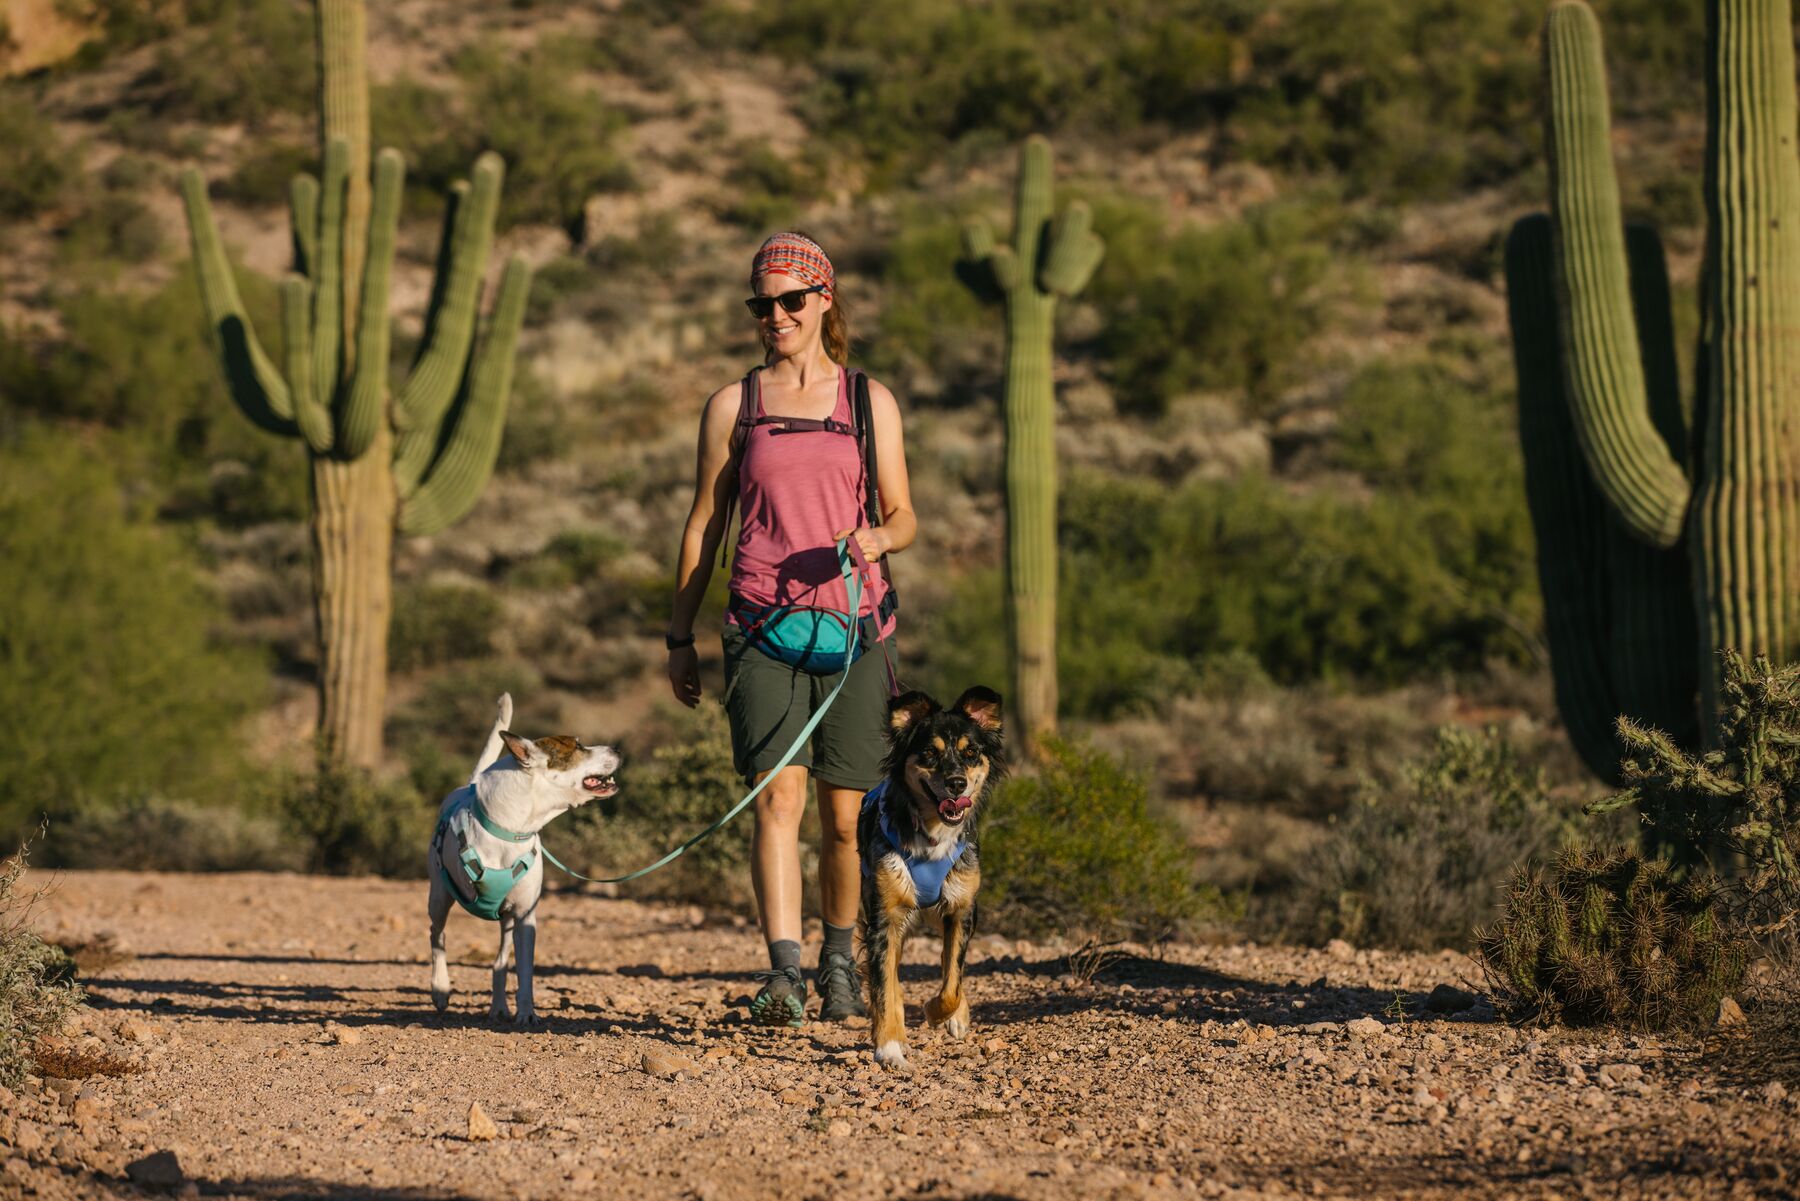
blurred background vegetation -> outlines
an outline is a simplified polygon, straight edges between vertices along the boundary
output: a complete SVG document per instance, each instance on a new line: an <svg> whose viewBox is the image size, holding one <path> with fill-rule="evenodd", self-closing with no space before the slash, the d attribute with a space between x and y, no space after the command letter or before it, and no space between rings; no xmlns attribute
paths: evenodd
<svg viewBox="0 0 1800 1201"><path fill-rule="evenodd" d="M1063 718L1073 740L1002 803L1011 843L1033 845L1075 814L1056 800L1090 791L1156 855L1152 895L1074 907L1062 926L1143 933L1231 921L1257 935L1459 945L1490 909L1520 848L1552 844L1589 787L1555 723L1517 447L1498 255L1503 230L1544 195L1537 33L1543 5L1455 0L913 0L848 7L820 0L431 4L370 11L375 138L406 153L411 188L395 277L395 361L414 352L446 184L483 148L509 160L500 241L538 266L501 466L474 514L450 535L400 543L387 778L375 783L308 776L314 658L299 448L255 433L232 408L208 351L172 178L186 162L204 167L258 327L274 332L273 281L286 264L285 182L314 158L311 15L299 0L100 0L74 56L0 81L0 552L1 834L8 844L52 815L39 863L100 864L128 845L138 866L414 872L437 800L467 774L498 690L514 691L521 729L621 742L633 760L618 804L552 831L591 870L633 867L731 799L716 715L674 710L660 644L700 402L757 354L738 302L750 253L774 227L809 228L835 257L861 360L901 396L922 538L898 562L905 675L944 694L1004 678L999 621L1001 326L952 277L962 217L1005 214L1018 138L1039 131L1056 139L1060 188L1091 203L1109 254L1090 289L1059 310ZM1687 330L1700 242L1701 12L1681 0L1596 2L1605 25L1626 210L1662 227ZM655 889L721 906L741 901L742 847L726 842ZM1454 806L1462 865L1408 851L1412 817ZM1393 898L1454 876L1445 913L1412 913ZM995 895L1035 895L1026 859Z"/></svg>

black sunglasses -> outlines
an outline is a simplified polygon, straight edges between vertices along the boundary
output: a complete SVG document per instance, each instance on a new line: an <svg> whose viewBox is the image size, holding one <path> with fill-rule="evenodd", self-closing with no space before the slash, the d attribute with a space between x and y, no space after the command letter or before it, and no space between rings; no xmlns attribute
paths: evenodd
<svg viewBox="0 0 1800 1201"><path fill-rule="evenodd" d="M806 296L811 293L825 291L825 285L816 285L811 287L789 291L773 297L761 296L748 298L744 302L752 315L759 320L770 316L777 301L787 313L797 313L804 308Z"/></svg>

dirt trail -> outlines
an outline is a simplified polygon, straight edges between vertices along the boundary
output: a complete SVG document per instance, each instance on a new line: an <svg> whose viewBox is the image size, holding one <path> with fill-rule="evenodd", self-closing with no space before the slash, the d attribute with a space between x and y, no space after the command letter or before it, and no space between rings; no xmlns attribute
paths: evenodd
<svg viewBox="0 0 1800 1201"><path fill-rule="evenodd" d="M76 873L61 876L39 919L48 936L77 942L111 935L130 957L89 975L91 1006L64 1049L130 1060L132 1074L30 1082L17 1096L0 1094L0 1196L87 1197L147 1192L153 1151L174 1151L184 1178L163 1185L177 1193L271 1198L746 1197L1114 1198L1242 1195L1351 1197L1794 1196L1800 1177L1795 1102L1776 1087L1720 1082L1681 1044L1507 1029L1485 1005L1432 1015L1419 1002L1469 969L1456 958L1238 947L1175 947L1162 959L1131 957L1075 988L1060 950L982 937L970 955L975 1029L964 1043L915 1032L912 1076L885 1075L868 1060L864 1031L814 1024L799 1032L762 1032L736 1017L757 949L753 933L684 909L565 894L547 898L539 946L541 1033L491 1028L484 1017L493 928L457 913L449 931L456 993L450 1015L435 1016L428 1000L423 884L268 875L195 876ZM915 939L909 954L909 1012L931 994L936 942ZM478 1099L499 1137L472 1141L468 1110ZM674 1077L646 1071L646 1052L691 1064ZM1386 1016L1400 990L1419 1016Z"/></svg>

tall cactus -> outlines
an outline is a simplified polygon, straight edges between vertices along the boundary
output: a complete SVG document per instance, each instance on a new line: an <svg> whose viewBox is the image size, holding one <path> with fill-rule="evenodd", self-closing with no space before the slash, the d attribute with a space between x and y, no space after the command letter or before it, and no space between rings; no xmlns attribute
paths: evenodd
<svg viewBox="0 0 1800 1201"><path fill-rule="evenodd" d="M1057 468L1055 449L1052 343L1056 299L1075 295L1086 285L1104 254L1103 241L1091 231L1089 207L1077 200L1054 216L1051 147L1045 138L1033 135L1021 148L1012 246L998 245L988 224L974 220L963 228L966 259L958 266L962 279L980 298L1005 305L1007 357L1004 407L1007 538L1006 577L1014 711L1018 714L1022 754L1029 756L1039 736L1055 729L1057 708L1056 647L1057 555L1056 532Z"/></svg>
<svg viewBox="0 0 1800 1201"><path fill-rule="evenodd" d="M1702 273L1703 311L1694 435L1683 435L1672 361L1665 270L1655 236L1624 229L1611 157L1608 109L1599 25L1582 0L1556 0L1544 22L1551 213L1521 220L1508 243L1508 276L1527 468L1559 697L1571 732L1601 775L1616 776L1619 747L1609 731L1620 712L1692 742L1696 730L1714 727L1720 650L1793 659L1800 634L1796 573L1800 571L1800 166L1794 154L1795 94L1791 9L1788 0L1708 0L1707 244ZM1668 563L1683 567L1695 621L1684 629ZM1610 624L1594 625L1594 589L1612 590ZM1563 547L1580 524L1590 527L1588 552ZM1579 481L1567 471L1569 435L1580 449ZM1546 301L1553 301L1558 337L1547 345ZM1569 552L1589 554L1585 564L1552 562ZM1619 673L1635 676L1634 691L1616 688ZM1557 627L1579 632L1557 647ZM1620 628L1621 606L1638 624ZM1590 547L1611 546L1603 564ZM1635 652L1619 639L1637 634Z"/></svg>
<svg viewBox="0 0 1800 1201"><path fill-rule="evenodd" d="M463 517L485 486L496 457L530 278L529 268L517 257L506 266L487 339L473 355L479 295L491 244L503 169L499 156L485 153L450 196L424 339L406 386L390 399L388 294L404 178L404 159L392 148L377 155L370 184L365 11L361 0L319 0L317 28L321 67L321 175L296 177L290 192L294 269L280 284L283 357L279 365L264 351L246 316L199 171L190 167L180 176L202 299L233 399L251 421L270 433L301 438L311 461L315 604L322 665L319 674L321 755L331 763L373 767L381 760L394 533L433 534Z"/></svg>

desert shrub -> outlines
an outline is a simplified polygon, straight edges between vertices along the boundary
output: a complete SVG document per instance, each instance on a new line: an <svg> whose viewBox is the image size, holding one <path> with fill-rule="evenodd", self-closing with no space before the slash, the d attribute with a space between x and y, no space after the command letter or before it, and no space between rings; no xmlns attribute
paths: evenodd
<svg viewBox="0 0 1800 1201"><path fill-rule="evenodd" d="M198 797L220 788L235 769L237 739L231 733L244 715L259 709L266 683L253 655L221 646L213 637L223 618L216 598L202 585L189 552L175 536L153 525L124 501L116 469L63 437L34 431L0 452L0 580L0 708L10 716L0 731L0 835L14 837L37 822L39 813L73 795L113 796L174 787Z"/></svg>
<svg viewBox="0 0 1800 1201"><path fill-rule="evenodd" d="M1697 873L1678 878L1669 862L1626 849L1611 851L1573 848L1563 851L1549 869L1519 868L1508 891L1505 916L1477 939L1479 957L1502 1006L1511 1016L1578 1025L1615 1025L1650 1031L1696 1028L1716 1018L1721 1000L1743 983L1749 951L1748 939L1723 916L1718 883Z"/></svg>
<svg viewBox="0 0 1800 1201"><path fill-rule="evenodd" d="M73 981L73 966L64 952L43 942L29 926L39 893L21 891L20 884L26 865L27 848L23 845L0 865L0 1087L17 1088L31 1063L31 1049L38 1036L55 1032L72 1009L81 1001L81 991Z"/></svg>
<svg viewBox="0 0 1800 1201"><path fill-rule="evenodd" d="M315 141L272 137L257 140L226 177L212 188L214 199L231 201L246 206L261 207L281 205L287 203L291 181L295 175L303 172L316 175L319 171L318 148Z"/></svg>
<svg viewBox="0 0 1800 1201"><path fill-rule="evenodd" d="M494 720L497 697L510 692L516 699L514 730L531 737L568 732L557 728L558 712L546 698L542 677L528 665L513 659L487 659L458 663L432 673L415 699L394 709L385 726L388 743L406 761L411 787L434 805L449 792L467 782Z"/></svg>
<svg viewBox="0 0 1800 1201"><path fill-rule="evenodd" d="M766 232L798 222L816 187L817 179L811 164L782 156L764 140L751 142L737 151L734 164L726 174L719 196L719 215L724 220L756 232Z"/></svg>
<svg viewBox="0 0 1800 1201"><path fill-rule="evenodd" d="M980 381L993 375L1001 354L1003 322L958 281L953 269L963 254L960 216L918 204L905 210L877 265L882 297L878 325L862 352L871 373L905 379L909 400L923 392L947 404L972 399Z"/></svg>
<svg viewBox="0 0 1800 1201"><path fill-rule="evenodd" d="M267 805L297 837L296 851L307 856L304 869L334 874L406 877L420 876L437 807L405 781L377 781L360 769L338 768L311 775L290 775L276 779Z"/></svg>
<svg viewBox="0 0 1800 1201"><path fill-rule="evenodd" d="M1198 389L1241 390L1255 407L1265 404L1307 366L1303 348L1329 321L1334 295L1354 273L1354 264L1331 251L1330 240L1336 206L1287 200L1250 210L1241 219L1208 226L1165 227L1155 213L1138 204L1108 199L1096 203L1095 227L1107 240L1107 254L1089 290L1102 322L1095 344L1123 410L1159 416L1175 396Z"/></svg>
<svg viewBox="0 0 1800 1201"><path fill-rule="evenodd" d="M1353 943L1403 949L1464 948L1476 927L1494 918L1505 882L1519 864L1548 855L1574 836L1580 809L1557 801L1547 789L1541 771L1525 766L1514 749L1493 731L1477 734L1446 726L1429 755L1406 766L1394 787L1367 787L1332 824L1298 870L1287 933L1316 943L1339 936Z"/></svg>
<svg viewBox="0 0 1800 1201"><path fill-rule="evenodd" d="M78 270L90 269L95 263L114 262L132 264L143 263L157 257L162 248L162 228L154 213L136 196L120 190L102 189L87 198L77 213L64 228L58 250L60 260Z"/></svg>
<svg viewBox="0 0 1800 1201"><path fill-rule="evenodd" d="M629 552L629 546L616 535L597 529L571 529L555 535L537 555L514 564L507 573L509 582L532 588L552 589L591 579Z"/></svg>
<svg viewBox="0 0 1800 1201"><path fill-rule="evenodd" d="M502 606L497 596L488 588L472 584L415 582L401 585L395 598L389 637L390 663L396 670L408 670L464 660L484 658L493 651L493 632L501 620Z"/></svg>
<svg viewBox="0 0 1800 1201"><path fill-rule="evenodd" d="M217 124L242 122L256 128L280 113L310 112L317 100L316 49L312 15L307 8L288 0L216 0L188 7L187 17L193 28L157 49L154 67L138 83L150 91L152 111L164 118L182 118Z"/></svg>
<svg viewBox="0 0 1800 1201"><path fill-rule="evenodd" d="M278 818L227 804L208 805L156 795L139 795L101 802L82 800L60 804L51 811L44 848L46 866L85 869L199 872L297 869L306 863L305 851L297 853L289 831Z"/></svg>
<svg viewBox="0 0 1800 1201"><path fill-rule="evenodd" d="M556 825L554 839L560 858L589 875L616 875L648 865L719 818L747 789L733 767L729 732L720 706L704 704L677 717L673 738L657 748L643 766L628 765L621 774L621 792L613 799L589 803ZM741 904L750 898L750 836L754 815L746 813L663 868L627 886L631 894L715 905Z"/></svg>
<svg viewBox="0 0 1800 1201"><path fill-rule="evenodd" d="M1193 921L1219 902L1217 895L1194 884L1180 832L1151 810L1146 782L1113 757L1089 746L1053 739L1044 745L1040 774L1009 779L998 788L983 819L983 916L1001 928L1028 935L1081 933L1102 936L1156 937Z"/></svg>
<svg viewBox="0 0 1800 1201"><path fill-rule="evenodd" d="M502 155L508 164L500 214L504 223L539 222L578 228L585 200L595 192L627 188L632 180L629 164L617 146L626 118L577 77L578 57L562 44L546 43L519 55L483 45L468 47L452 63L464 86L456 98L408 79L371 90L372 123L377 142L399 148L408 157L410 182L441 195L456 179L465 178L479 153L491 149Z"/></svg>
<svg viewBox="0 0 1800 1201"><path fill-rule="evenodd" d="M53 128L27 94L13 87L0 88L0 221L27 218L56 204L67 182L69 156L60 145Z"/></svg>

